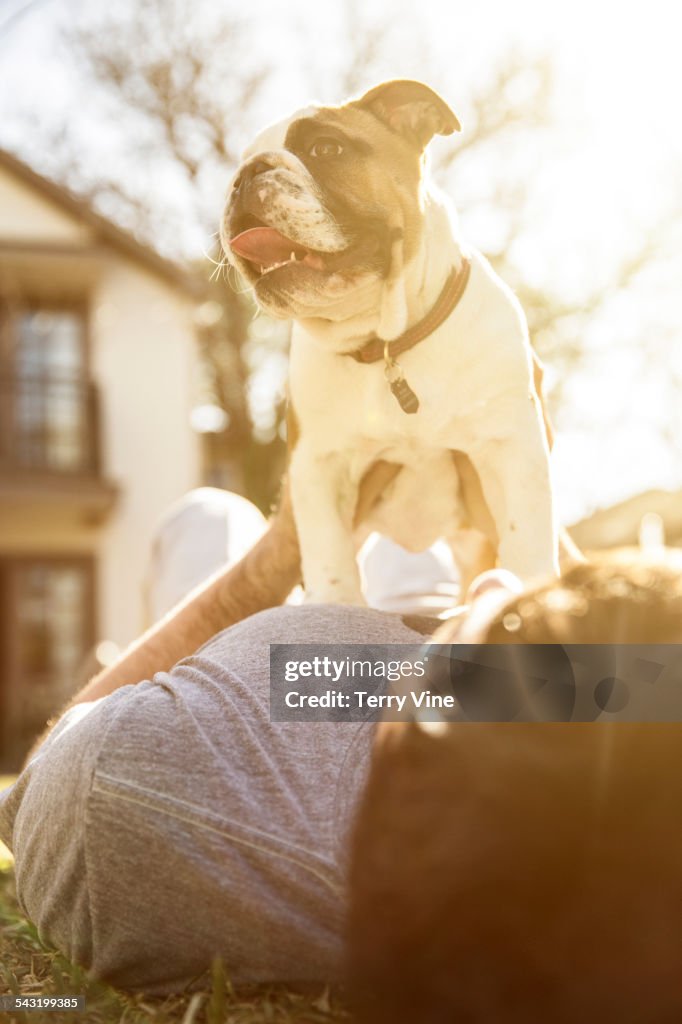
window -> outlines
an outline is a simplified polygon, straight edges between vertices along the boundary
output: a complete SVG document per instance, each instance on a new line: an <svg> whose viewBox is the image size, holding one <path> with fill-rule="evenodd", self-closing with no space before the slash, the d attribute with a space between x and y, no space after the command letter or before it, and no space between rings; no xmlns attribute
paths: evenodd
<svg viewBox="0 0 682 1024"><path fill-rule="evenodd" d="M36 558L0 559L0 587L3 636L0 646L0 681L3 715L5 756L8 750L23 753L33 737L43 728L47 718L62 706L82 681L83 665L94 643L93 586L94 568L90 558Z"/></svg>
<svg viewBox="0 0 682 1024"><path fill-rule="evenodd" d="M5 334L3 369L1 381L3 413L0 419L0 459L16 468L41 469L57 472L88 472L96 469L96 415L94 389L88 381L85 364L86 336L84 311L77 309L37 308L12 311Z"/></svg>
<svg viewBox="0 0 682 1024"><path fill-rule="evenodd" d="M15 322L15 372L20 378L82 379L84 375L84 319L82 313L72 310L34 309L17 315Z"/></svg>
<svg viewBox="0 0 682 1024"><path fill-rule="evenodd" d="M18 631L18 650L21 672L27 684L46 683L53 689L65 693L77 672L84 653L84 643L87 631L89 581L84 566L76 564L29 563L16 569L16 616Z"/></svg>

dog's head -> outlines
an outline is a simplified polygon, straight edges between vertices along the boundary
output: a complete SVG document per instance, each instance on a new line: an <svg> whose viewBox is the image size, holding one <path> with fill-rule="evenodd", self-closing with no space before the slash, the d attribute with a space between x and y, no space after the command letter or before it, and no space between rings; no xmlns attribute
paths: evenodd
<svg viewBox="0 0 682 1024"><path fill-rule="evenodd" d="M228 259L253 287L258 303L275 317L343 320L375 306L385 281L396 274L415 251L421 238L422 214L421 180L423 151L433 135L460 130L456 116L437 94L419 82L399 80L381 84L360 98L339 107L311 107L262 132L247 152L232 182L221 227L221 240Z"/></svg>

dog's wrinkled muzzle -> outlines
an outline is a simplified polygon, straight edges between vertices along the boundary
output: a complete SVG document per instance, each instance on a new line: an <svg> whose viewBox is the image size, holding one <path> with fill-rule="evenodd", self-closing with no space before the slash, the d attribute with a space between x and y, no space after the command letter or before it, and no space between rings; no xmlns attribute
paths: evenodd
<svg viewBox="0 0 682 1024"><path fill-rule="evenodd" d="M348 246L348 240L320 199L314 180L302 163L292 155L283 151L260 154L243 166L236 175L228 205L225 229L225 242L234 255L265 270L274 268L284 263L300 261L315 269L324 269L322 254L340 252Z"/></svg>

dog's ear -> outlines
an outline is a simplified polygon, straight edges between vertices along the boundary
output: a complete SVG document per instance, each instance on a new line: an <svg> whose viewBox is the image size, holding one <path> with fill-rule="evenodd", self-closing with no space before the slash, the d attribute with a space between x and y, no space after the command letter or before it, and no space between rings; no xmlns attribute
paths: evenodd
<svg viewBox="0 0 682 1024"><path fill-rule="evenodd" d="M371 89L357 101L358 105L371 111L390 128L406 137L420 149L424 148L435 134L448 135L461 130L460 123L451 109L437 93L421 82L409 80L390 80Z"/></svg>

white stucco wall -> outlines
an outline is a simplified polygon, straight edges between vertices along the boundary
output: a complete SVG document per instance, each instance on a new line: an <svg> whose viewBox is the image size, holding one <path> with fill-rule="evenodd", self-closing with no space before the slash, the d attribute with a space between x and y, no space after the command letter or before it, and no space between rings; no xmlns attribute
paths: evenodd
<svg viewBox="0 0 682 1024"><path fill-rule="evenodd" d="M144 621L142 589L153 530L168 505L200 482L200 453L198 437L191 430L189 420L196 382L196 358L191 302L155 277L124 260L112 260L92 298L92 370L101 395L103 469L106 476L118 485L122 494L115 512L103 530L99 550L99 602L101 634L123 645L138 635Z"/></svg>
<svg viewBox="0 0 682 1024"><path fill-rule="evenodd" d="M39 241L55 244L87 243L91 238L91 230L79 222L71 215L59 209L56 204L42 196L35 190L0 168L0 242L16 242Z"/></svg>

